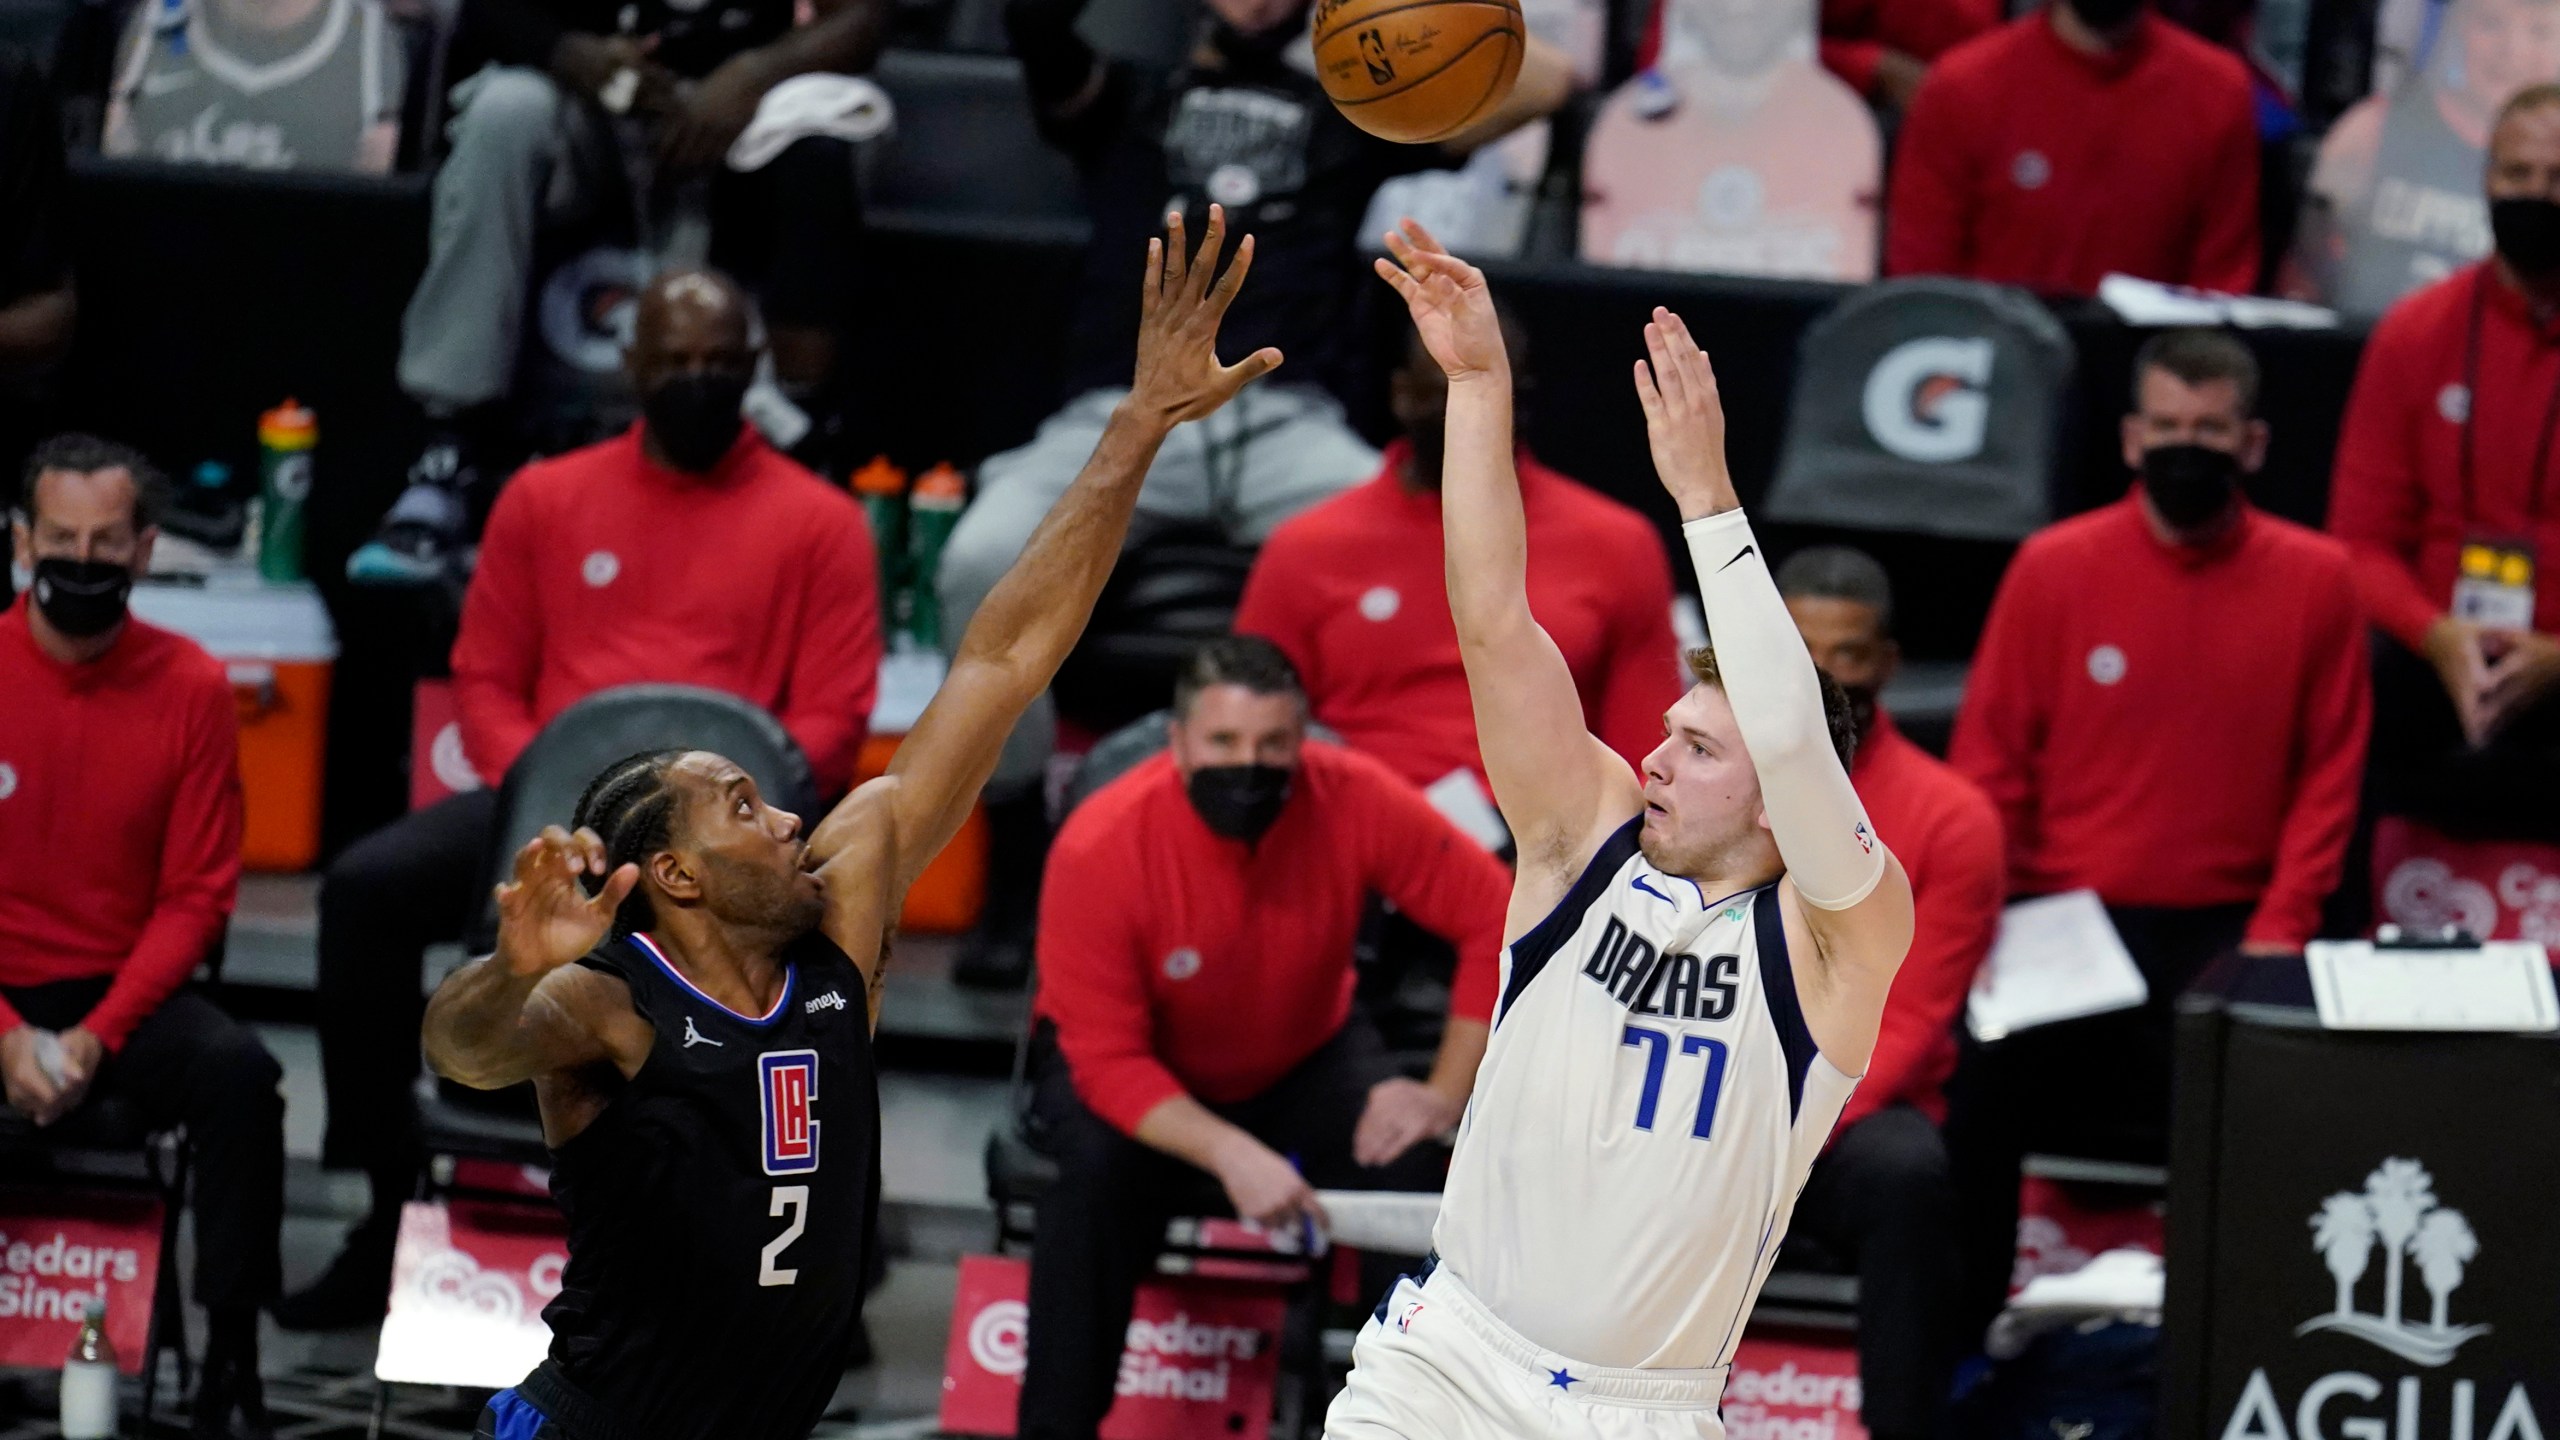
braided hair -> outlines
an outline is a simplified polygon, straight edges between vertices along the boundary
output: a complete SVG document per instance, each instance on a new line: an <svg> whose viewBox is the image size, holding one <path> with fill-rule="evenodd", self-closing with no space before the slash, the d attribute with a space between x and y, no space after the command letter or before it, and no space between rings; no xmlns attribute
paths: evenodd
<svg viewBox="0 0 2560 1440"><path fill-rule="evenodd" d="M688 752L682 749L661 749L633 754L611 764L592 781L577 803L571 826L595 829L606 849L606 877L581 876L582 883L590 895L600 892L604 880L626 862L645 866L647 858L671 844L674 819L681 795L667 778L675 761ZM621 903L614 920L613 934L620 937L652 927L655 913L644 886L635 886Z"/></svg>

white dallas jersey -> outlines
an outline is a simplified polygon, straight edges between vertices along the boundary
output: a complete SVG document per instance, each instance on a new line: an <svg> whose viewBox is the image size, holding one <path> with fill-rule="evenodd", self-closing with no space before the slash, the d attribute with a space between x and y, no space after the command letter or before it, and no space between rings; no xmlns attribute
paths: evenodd
<svg viewBox="0 0 2560 1440"><path fill-rule="evenodd" d="M1533 1344L1602 1367L1697 1369L1728 1365L1808 1173L1856 1083L1818 1054L1799 1009L1775 885L1721 899L1651 866L1638 851L1639 816L1609 837L1554 911L1506 948L1495 1028L1460 1135L1434 1237L1441 1262L1501 1320Z"/></svg>

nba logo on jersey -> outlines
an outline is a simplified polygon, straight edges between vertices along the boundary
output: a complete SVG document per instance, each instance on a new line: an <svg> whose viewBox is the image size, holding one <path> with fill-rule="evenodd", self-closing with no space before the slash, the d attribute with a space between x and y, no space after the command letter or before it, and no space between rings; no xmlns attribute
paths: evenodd
<svg viewBox="0 0 2560 1440"><path fill-rule="evenodd" d="M811 1116L811 1107L817 1096L817 1052L809 1049L766 1053L759 1056L760 1097L763 1120L764 1172L769 1175L809 1173L819 1169L818 1124Z"/></svg>

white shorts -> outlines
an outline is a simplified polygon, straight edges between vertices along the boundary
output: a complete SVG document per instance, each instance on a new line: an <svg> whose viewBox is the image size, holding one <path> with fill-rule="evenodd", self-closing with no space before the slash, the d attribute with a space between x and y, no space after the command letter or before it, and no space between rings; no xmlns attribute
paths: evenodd
<svg viewBox="0 0 2560 1440"><path fill-rule="evenodd" d="M1324 1440L1723 1440L1725 1433L1717 1409L1728 1373L1724 1368L1692 1370L1617 1369L1587 1365L1544 1350L1518 1335L1489 1312L1444 1266L1420 1280L1400 1278L1381 1314L1357 1335L1348 1383L1328 1410Z"/></svg>

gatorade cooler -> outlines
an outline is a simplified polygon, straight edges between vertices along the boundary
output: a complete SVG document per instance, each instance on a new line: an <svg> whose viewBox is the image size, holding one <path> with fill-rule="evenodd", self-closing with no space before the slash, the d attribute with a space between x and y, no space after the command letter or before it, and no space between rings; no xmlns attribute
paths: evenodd
<svg viewBox="0 0 2560 1440"><path fill-rule="evenodd" d="M141 584L133 590L132 611L142 619L194 639L229 669L240 725L240 761L245 797L244 865L254 871L306 870L318 859L327 708L336 647L333 627L316 591L308 584L268 585L249 577L219 574L206 587Z"/></svg>

